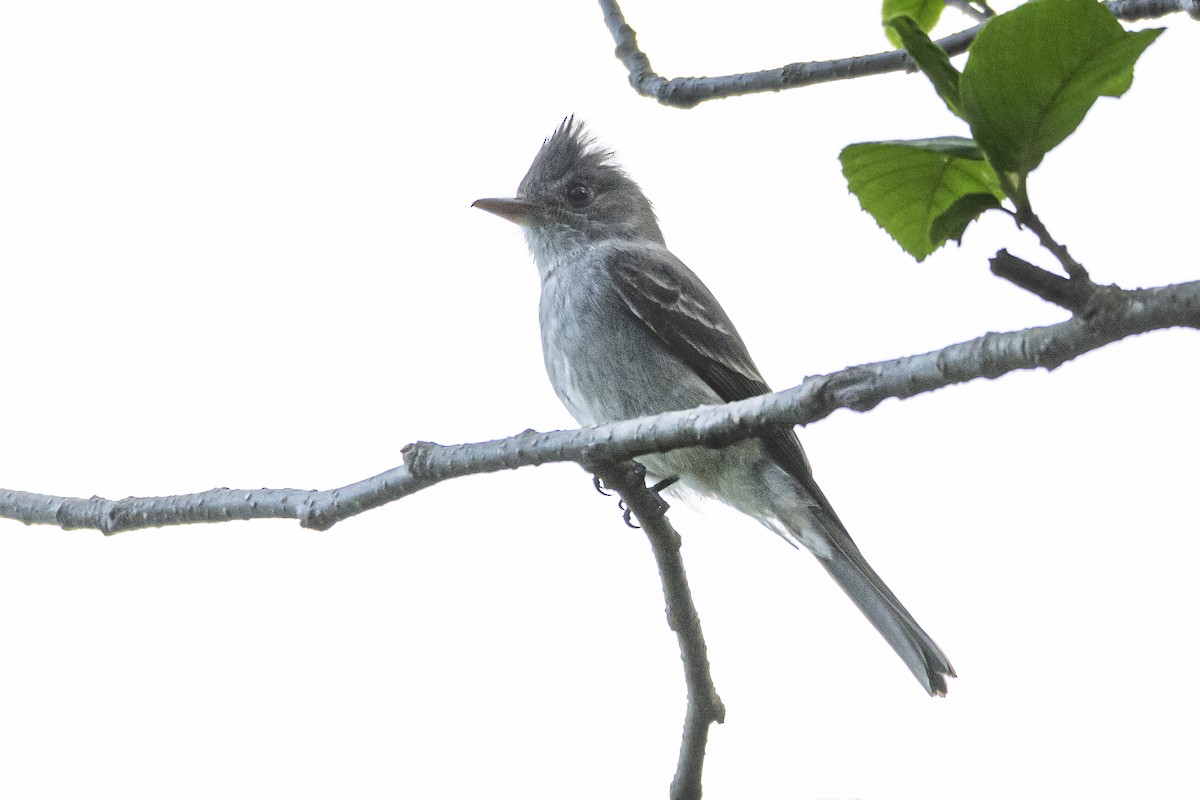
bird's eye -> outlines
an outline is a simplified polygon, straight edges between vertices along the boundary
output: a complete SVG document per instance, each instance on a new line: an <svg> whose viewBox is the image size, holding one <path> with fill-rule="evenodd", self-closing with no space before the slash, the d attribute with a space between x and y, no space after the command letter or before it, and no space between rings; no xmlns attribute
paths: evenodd
<svg viewBox="0 0 1200 800"><path fill-rule="evenodd" d="M592 189L586 185L581 183L576 183L568 186L565 192L565 196L569 204L576 208L582 208L590 204L594 197Z"/></svg>

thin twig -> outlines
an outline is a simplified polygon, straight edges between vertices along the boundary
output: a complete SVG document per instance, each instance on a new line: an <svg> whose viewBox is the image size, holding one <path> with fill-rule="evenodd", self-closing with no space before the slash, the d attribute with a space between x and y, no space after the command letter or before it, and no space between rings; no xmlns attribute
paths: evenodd
<svg viewBox="0 0 1200 800"><path fill-rule="evenodd" d="M699 800L702 793L702 772L710 724L724 722L725 708L715 689L700 621L692 598L680 552L681 539L665 515L667 506L656 492L645 485L643 468L633 462L588 466L602 480L605 486L619 493L626 506L636 517L652 548L658 567L663 588L669 627L675 632L684 666L687 697L687 707L677 769L670 790L671 800Z"/></svg>
<svg viewBox="0 0 1200 800"><path fill-rule="evenodd" d="M616 44L616 56L626 67L631 85L639 93L668 106L690 108L708 100L795 88L827 82L915 69L915 64L903 50L822 61L800 62L769 70L712 77L686 77L667 79L655 73L646 54L638 46L634 29L626 22L617 0L599 0L606 24ZM1118 19L1129 21L1158 17L1181 11L1200 20L1200 0L1115 0L1105 4ZM937 44L951 56L965 52L981 28L981 24L937 40Z"/></svg>
<svg viewBox="0 0 1200 800"><path fill-rule="evenodd" d="M955 9L977 21L984 21L996 13L984 2L973 2L970 0L945 0L944 4L947 7Z"/></svg>
<svg viewBox="0 0 1200 800"><path fill-rule="evenodd" d="M1043 247L1053 254L1063 267L1070 279L1090 282L1087 270L1071 256L1065 245L1057 242L1050 234L1046 227L1031 209L1022 209L1017 212L1016 217L1018 224L1028 229L1035 234Z"/></svg>
<svg viewBox="0 0 1200 800"><path fill-rule="evenodd" d="M1187 13L1192 19L1200 20L1200 0L1110 0L1105 4L1116 17L1128 21L1156 18L1179 12Z"/></svg>

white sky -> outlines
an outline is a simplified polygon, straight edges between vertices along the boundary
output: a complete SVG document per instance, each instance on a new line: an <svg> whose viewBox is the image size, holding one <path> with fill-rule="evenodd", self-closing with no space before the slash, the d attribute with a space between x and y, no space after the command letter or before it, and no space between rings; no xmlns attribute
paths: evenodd
<svg viewBox="0 0 1200 800"><path fill-rule="evenodd" d="M720 296L769 380L782 389L817 373L1064 318L1064 313L989 275L985 258L1003 246L1047 266L1052 260L998 214L918 267L849 198L835 157L845 143L965 132L919 76L897 75L707 104L684 113L632 93L595 3L58 2L0 4L0 252L4 276L4 442L0 486L75 496L173 494L219 486L328 488L395 466L408 441L462 442L572 425L543 375L536 327L537 277L517 228L468 207L474 198L512 193L543 138L570 112L584 117L655 201L670 245ZM278 521L151 530L114 537L0 522L0 794L6 798L663 797L675 764L685 694L649 548L575 465L456 480L318 534ZM1107 798L1188 796L1200 783L1196 633L1196 333L1175 330L1117 344L1059 370L973 383L860 414L841 412L801 433L818 478L865 553L960 671L947 699L932 701L817 564L748 520L715 505L673 511L729 721L711 734L705 798ZM1180 17L1143 58L1126 99L1104 100L1034 178L1031 195L1044 221L1101 282L1148 286L1200 278L1195 246L1195 72L1200 26ZM717 74L884 49L875 4L628 2L624 11L663 75Z"/></svg>

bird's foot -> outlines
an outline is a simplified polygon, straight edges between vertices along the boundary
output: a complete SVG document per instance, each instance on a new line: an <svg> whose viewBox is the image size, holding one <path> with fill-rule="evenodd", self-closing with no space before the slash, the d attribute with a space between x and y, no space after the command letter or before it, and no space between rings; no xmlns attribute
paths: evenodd
<svg viewBox="0 0 1200 800"><path fill-rule="evenodd" d="M662 499L661 492L678 482L680 476L672 476L660 480L647 488L658 498L661 507L659 512L664 514L669 507L666 501ZM633 512L622 499L618 501L618 506L621 510L623 519L628 527L635 528L641 528L633 519ZM593 474L593 485L597 492L605 496L612 496L613 493L599 474ZM643 465L634 462L632 467L636 472L636 479L640 481L645 479L645 469Z"/></svg>

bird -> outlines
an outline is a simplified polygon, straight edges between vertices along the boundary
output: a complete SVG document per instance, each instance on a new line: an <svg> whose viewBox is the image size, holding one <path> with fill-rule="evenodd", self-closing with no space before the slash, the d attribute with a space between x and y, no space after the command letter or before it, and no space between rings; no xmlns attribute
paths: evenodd
<svg viewBox="0 0 1200 800"><path fill-rule="evenodd" d="M556 394L581 427L741 400L771 392L728 315L701 279L667 248L651 202L606 149L573 116L565 119L542 145L513 197L478 199L472 205L521 226L540 277L539 321L545 368ZM684 493L719 499L761 523L793 546L810 551L889 644L931 697L946 695L946 678L957 676L948 659L868 563L816 482L794 428L775 430L719 449L691 447L637 457L648 477Z"/></svg>

